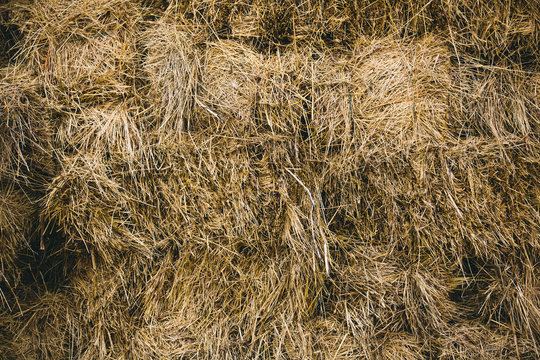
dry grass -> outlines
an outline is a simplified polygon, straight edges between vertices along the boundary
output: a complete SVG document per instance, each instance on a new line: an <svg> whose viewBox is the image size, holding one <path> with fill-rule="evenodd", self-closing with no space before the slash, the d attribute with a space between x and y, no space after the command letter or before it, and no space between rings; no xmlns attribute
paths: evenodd
<svg viewBox="0 0 540 360"><path fill-rule="evenodd" d="M32 78L29 73L17 66L10 66L0 71L0 102L2 106L0 110L0 178L8 177L18 182L28 184L40 179L40 176L32 176L32 172L50 172L51 150L49 141L51 134L48 110L43 110L46 106L40 90L41 86L37 80Z"/></svg>
<svg viewBox="0 0 540 360"><path fill-rule="evenodd" d="M0 359L150 359L167 358L220 359L532 359L540 356L540 276L539 105L538 8L534 1L292 1L205 0L201 1L65 0L27 2L16 0L0 5L1 27L10 29L11 49L0 80L0 291Z"/></svg>
<svg viewBox="0 0 540 360"><path fill-rule="evenodd" d="M34 219L38 210L32 201L29 194L26 193L15 184L11 183L2 183L0 186L0 278L5 287L0 287L0 309L10 306L7 299L14 295L10 293L18 282L20 275L20 271L16 266L17 255L25 248L30 248L29 238L32 234L34 223Z"/></svg>

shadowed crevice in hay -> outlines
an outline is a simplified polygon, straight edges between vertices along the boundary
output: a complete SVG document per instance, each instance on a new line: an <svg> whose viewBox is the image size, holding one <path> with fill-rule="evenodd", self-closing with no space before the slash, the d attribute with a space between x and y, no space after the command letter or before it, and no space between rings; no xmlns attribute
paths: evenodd
<svg viewBox="0 0 540 360"><path fill-rule="evenodd" d="M4 67L9 61L11 59L16 55L17 51L16 46L21 35L17 27L13 25L6 25L2 22L0 22L0 45L1 43L0 52L0 66ZM5 16L1 12L0 15Z"/></svg>

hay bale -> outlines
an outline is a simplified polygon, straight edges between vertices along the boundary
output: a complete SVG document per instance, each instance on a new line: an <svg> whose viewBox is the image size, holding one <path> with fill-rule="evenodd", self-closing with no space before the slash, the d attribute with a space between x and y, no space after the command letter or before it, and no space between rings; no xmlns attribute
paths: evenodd
<svg viewBox="0 0 540 360"><path fill-rule="evenodd" d="M317 54L320 59L314 62L314 68L310 78L313 87L311 103L312 111L311 125L314 136L313 142L325 150L325 156L334 155L343 157L347 150L367 154L374 159L380 154L379 150L383 150L386 156L391 156L394 151L406 154L414 148L421 148L425 143L440 144L453 140L454 136L451 131L452 125L448 116L448 93L454 89L451 77L450 53L437 38L428 37L420 40L408 42L389 39L359 42L356 47L349 56L336 58L323 54Z"/></svg>
<svg viewBox="0 0 540 360"><path fill-rule="evenodd" d="M50 358L67 358L76 356L81 335L76 316L73 310L72 301L62 294L44 293L37 301L12 318L13 324L11 328L13 337L10 341L10 349L15 358L33 359Z"/></svg>
<svg viewBox="0 0 540 360"><path fill-rule="evenodd" d="M449 53L431 37L420 42L384 44L375 42L365 49L338 56L338 67L334 59L307 47L264 56L234 40L208 43L205 50L192 51L178 45L192 42L184 31L167 24L167 36L148 46L156 55L146 63L158 127L141 127L118 107L98 108L84 116L72 117L62 136L76 154L62 159L64 170L50 186L46 212L74 239L96 251L97 259L120 271L127 265L115 265L125 252L144 265L157 255L161 263L144 268L150 280L143 286L135 280L126 295L145 315L140 329L124 332L119 322L108 332L119 334L93 353L96 357L132 351L160 356L232 357L255 353L252 346L279 346L270 340L304 312L320 315L311 305L325 292L322 280L326 270L337 277L324 301L338 323L346 324L354 341L365 353L415 358L421 346L427 354L437 352L438 336L443 337L462 311L452 296L474 278L463 275L460 266L465 256L502 259L508 252L536 241L520 229L533 229L534 207L528 198L533 179L524 175L535 162L517 150L519 141L500 144L488 139L460 140L448 105L454 85ZM319 335L312 335L303 349L292 345L305 335L306 325L299 322L286 351L315 357ZM377 348L382 329L388 329L416 342L406 345L398 340ZM133 321L124 308L107 305L98 308L102 320L117 312L126 324ZM366 247L356 242L381 244L381 252L366 256ZM105 300L109 296L82 294L79 299L92 307L94 299ZM171 75L168 69L184 58L187 64ZM281 300L279 310L266 304L274 295ZM508 205L522 220L509 222ZM129 347L122 342L133 331L137 334ZM282 279L296 273L302 285ZM514 316L522 323L535 309ZM262 266L261 258L277 255L276 259ZM248 283L268 284L261 288L249 288ZM355 326L371 335L355 335ZM299 271L289 267L293 263L304 264ZM210 280L215 273L223 274L220 281ZM159 88L166 85L166 96L159 96ZM519 244L512 239L519 232L523 235ZM275 314L288 314L285 324ZM111 124L98 132L97 123ZM507 157L498 156L495 149L506 151ZM258 326L263 309L266 323ZM514 199L502 206L505 195ZM495 185L489 176L499 173ZM507 188L522 189L509 195ZM134 132L126 132L125 121ZM177 99L184 92L191 97Z"/></svg>
<svg viewBox="0 0 540 360"><path fill-rule="evenodd" d="M534 345L536 336L540 331L540 324L539 320L540 308L539 304L540 294L540 288L538 283L539 275L538 268L530 261L538 255L536 250L529 251L523 250L524 254L519 259L511 259L503 264L495 265L493 270L483 274L486 278L480 279L480 291L484 300L479 312L490 321L497 322L505 321L509 323L513 331L519 331L524 339L531 339Z"/></svg>
<svg viewBox="0 0 540 360"><path fill-rule="evenodd" d="M51 156L50 139L51 131L48 123L49 115L47 111L43 111L42 107L46 106L40 90L41 86L38 80L22 68L17 66L4 68L0 72L0 102L2 106L0 110L0 177L6 177L26 183L28 185L42 179L36 171L47 172L51 171Z"/></svg>
<svg viewBox="0 0 540 360"><path fill-rule="evenodd" d="M141 293L146 290L138 280L146 268L127 258L118 261L114 267L98 263L94 264L95 268L86 268L71 279L73 288L74 311L81 329L87 329L92 331L83 331L78 342L78 358L85 359L104 358L108 357L129 358L131 350L129 346L140 321L139 317L142 311L140 299Z"/></svg>
<svg viewBox="0 0 540 360"><path fill-rule="evenodd" d="M463 94L460 101L468 106L468 120L462 124L463 133L491 137L501 140L509 138L533 138L534 143L538 141L540 118L540 104L538 94L540 86L540 79L537 68L531 72L515 66L499 67L486 66L474 61L472 61L460 68L459 79L463 87Z"/></svg>
<svg viewBox="0 0 540 360"><path fill-rule="evenodd" d="M65 0L59 0L45 3L31 4L19 3L14 5L11 21L18 26L22 34L21 49L17 57L18 62L22 63L37 75L47 91L49 106L61 110L77 109L79 103L99 104L109 99L127 97L133 85L133 73L137 60L137 54L134 34L141 18L136 2L128 0L90 0L73 3Z"/></svg>
<svg viewBox="0 0 540 360"><path fill-rule="evenodd" d="M502 325L489 327L475 321L464 321L456 324L447 335L441 338L441 347L440 359L468 359L473 358L477 359L512 358L531 359L535 358L535 350L531 343L517 338L515 333L512 329Z"/></svg>
<svg viewBox="0 0 540 360"><path fill-rule="evenodd" d="M190 129L190 124L195 116L195 98L200 78L200 56L197 41L196 29L190 28L183 29L174 23L162 21L147 31L145 46L148 52L144 66L151 87L150 94L156 116L158 129L165 127L179 131Z"/></svg>
<svg viewBox="0 0 540 360"><path fill-rule="evenodd" d="M167 1L166 14L188 24L205 27L209 37L233 38L251 41L261 47L274 47L299 42L316 43L326 46L354 43L358 38L365 36L381 38L390 35L405 36L421 36L432 33L444 36L447 44L455 51L458 58L463 54L468 53L491 62L513 61L532 64L539 59L535 47L538 37L538 6L536 2L528 0L509 2L501 0L486 2L471 2L467 0L436 1L428 0L417 1L401 0L380 2L376 0L363 2L337 0L321 2L317 1L282 1L268 0L262 1L207 0L203 1Z"/></svg>
<svg viewBox="0 0 540 360"><path fill-rule="evenodd" d="M252 48L237 42L229 42L221 41L210 45L206 55L206 60L201 83L200 99L202 110L215 118L209 120L221 128L225 126L230 127L226 131L241 136L252 136L257 133L280 134L293 134L300 127L301 117L304 112L300 87L302 83L302 70L298 71L294 59L290 53L285 53L282 57L278 55L265 56L257 52ZM228 125L220 125L223 121ZM217 116L212 115L214 111Z"/></svg>
<svg viewBox="0 0 540 360"><path fill-rule="evenodd" d="M266 354L273 352L268 346L277 346L275 337L285 340L284 325L293 327L303 319L308 319L312 313L317 311L316 298L321 294L316 289L322 285L321 277L312 277L310 269L303 269L292 257L285 254L264 255L258 252L248 255L235 252L214 250L202 244L190 247L190 251L180 255L179 259L170 264L171 259L163 258L161 268L149 278L148 286L141 300L146 325L140 332L134 346L138 343L148 344L136 350L142 354L147 350L152 354L161 354L165 356L186 356L206 358ZM297 342L299 334L289 334L292 347ZM152 322L156 319L161 319L158 326ZM216 271L221 272L220 276L216 278ZM156 343L147 340L150 339L157 339ZM254 261L257 257L264 261ZM219 338L219 341L206 341Z"/></svg>
<svg viewBox="0 0 540 360"><path fill-rule="evenodd" d="M142 121L137 113L138 107L128 102L109 102L100 106L87 107L84 112L66 115L59 121L55 136L55 146L60 149L66 154L75 154L83 152L88 152L104 158L109 154L123 154L126 158L134 158L139 151L143 138L141 134Z"/></svg>
<svg viewBox="0 0 540 360"><path fill-rule="evenodd" d="M376 1L370 1L361 3L339 0L327 1L323 3L316 1L277 1L273 0L257 1L236 1L232 0L210 1L169 1L166 13L191 24L203 25L208 28L209 35L213 37L231 37L250 40L261 46L273 46L288 44L294 41L319 42L326 44L336 44L355 41L357 37L367 34L385 36L392 32L409 31L413 33L422 33L435 28L440 23L442 16L438 13L443 5L438 2L428 1L413 2L409 1L394 1L381 3Z"/></svg>
<svg viewBox="0 0 540 360"><path fill-rule="evenodd" d="M212 123L223 121L229 123L236 122L235 126L245 126L251 122L250 116L255 116L257 122L271 123L288 117L297 118L296 112L302 109L296 89L284 86L294 81L291 77L295 68L290 56L280 62L276 56L264 56L258 53L251 47L237 41L224 41L208 43L204 49L200 43L201 37L196 29L166 23L161 23L150 33L149 52L145 66L152 88L151 93L158 111L157 116L160 120L159 129L170 122L169 128L180 130L200 130ZM236 132L247 131L240 128Z"/></svg>
<svg viewBox="0 0 540 360"><path fill-rule="evenodd" d="M470 2L466 0L456 0L445 3L446 7L443 11L447 19L445 29L447 29L449 42L454 49L458 58L468 53L489 63L497 63L506 64L514 62L526 65L538 63L538 53L535 47L539 34L539 7L537 2L528 0L512 2L501 0L486 2Z"/></svg>
<svg viewBox="0 0 540 360"><path fill-rule="evenodd" d="M152 240L142 236L142 229L134 227L133 219L137 217L131 213L130 205L133 201L128 190L124 188L122 183L110 175L110 168L98 157L90 154L68 157L63 161L64 170L51 182L45 203L46 216L60 227L70 240L76 242L75 248L89 244L96 248L103 256L112 261L112 254L120 250L131 249L144 254L150 252L147 242Z"/></svg>
<svg viewBox="0 0 540 360"><path fill-rule="evenodd" d="M14 358L292 358L382 359L459 358L533 358L538 355L538 232L539 114L534 15L525 2L409 1L372 2L208 1L141 2L124 0L56 1L31 5L19 3L10 9L9 22L18 26L22 35L16 65L20 76L6 76L1 94L8 111L1 112L0 137L7 150L2 173L7 184L18 184L26 172L43 199L34 222L45 230L44 250L20 254L19 236L1 242L14 274L23 270L22 285L13 291L20 301L21 315L8 310L0 314L0 337L9 337ZM6 187L4 207L10 207L0 234L31 228L22 217L18 188Z"/></svg>
<svg viewBox="0 0 540 360"><path fill-rule="evenodd" d="M346 321L353 330L353 334L359 339L365 338L363 345L366 352L372 353L378 350L377 340L387 333L381 329L387 329L395 333L412 333L416 339L422 339L424 350L429 352L432 345L430 340L434 335L446 331L450 323L455 320L460 312L458 306L453 302L450 294L466 280L455 269L439 267L428 256L409 263L405 254L392 253L384 247L375 248L356 246L354 250L346 251L344 260L333 256L335 264L345 264L334 271L336 275L331 302L335 304L334 316L347 316L340 321Z"/></svg>

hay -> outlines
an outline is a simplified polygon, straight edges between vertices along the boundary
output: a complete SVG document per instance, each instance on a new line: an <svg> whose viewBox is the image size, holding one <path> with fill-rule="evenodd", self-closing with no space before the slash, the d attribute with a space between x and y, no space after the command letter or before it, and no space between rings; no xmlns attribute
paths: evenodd
<svg viewBox="0 0 540 360"><path fill-rule="evenodd" d="M474 321L469 321L461 323L454 327L441 344L440 359L464 359L469 358L482 359L503 358L507 357L512 358L528 358L533 359L535 356L535 350L529 342L517 341L512 330L504 326L495 329L484 326Z"/></svg>
<svg viewBox="0 0 540 360"><path fill-rule="evenodd" d="M164 358L227 359L256 358L325 359L504 359L532 359L540 355L539 212L539 132L538 17L534 2L402 1L205 1L60 0L34 3L11 1L0 9L2 24L13 30L15 44L2 73L0 121L0 239L3 304L0 311L0 349L7 358L147 359Z"/></svg>
<svg viewBox="0 0 540 360"><path fill-rule="evenodd" d="M538 100L537 92L540 85L540 80L537 73L533 73L510 67L499 68L481 67L476 63L472 63L479 68L464 69L463 72L469 72L468 81L474 82L467 94L467 101L471 107L470 128L480 134L501 139L508 138L513 136L526 139L532 137L536 140L538 136L539 117Z"/></svg>
<svg viewBox="0 0 540 360"><path fill-rule="evenodd" d="M17 59L37 75L44 87L51 105L55 105L56 110L72 111L82 103L98 104L113 98L128 96L133 80L133 73L137 60L134 33L140 18L136 5L132 1L116 0L107 1L93 0L75 2L59 0L33 5L22 3L13 5L10 19L11 23L16 24L23 37L20 51L17 54Z"/></svg>
<svg viewBox="0 0 540 360"><path fill-rule="evenodd" d="M27 194L15 184L2 183L0 186L0 285L0 303L2 308L9 305L6 297L11 298L10 290L18 281L20 273L16 266L17 255L25 248L29 248L31 232L35 224L34 219L37 210L31 199L29 194ZM4 294L5 290L9 294Z"/></svg>
<svg viewBox="0 0 540 360"><path fill-rule="evenodd" d="M0 112L0 148L1 152L0 159L0 177L8 177L19 182L29 185L41 179L38 172L51 172L51 150L49 140L51 134L49 121L41 121L49 116L48 112L39 108L46 105L40 90L40 83L32 79L28 73L19 67L5 67L0 73L0 101L2 105Z"/></svg>
<svg viewBox="0 0 540 360"><path fill-rule="evenodd" d="M441 1L426 0L418 1L403 0L381 1L351 1L335 0L322 2L310 0L300 2L267 0L263 1L213 0L199 1L167 1L166 14L185 23L204 27L209 37L234 38L249 41L261 47L274 47L299 42L316 43L322 46L332 46L353 43L364 36L376 37L395 36L422 36L429 33L444 32L447 37L450 47L458 58L466 54L472 54L488 62L513 60L529 65L539 62L535 45L539 35L538 3L531 0L523 0L512 2L500 0L490 2L461 0Z"/></svg>
<svg viewBox="0 0 540 360"><path fill-rule="evenodd" d="M46 293L41 296L39 301L26 309L15 317L14 321L17 326L13 326L12 350L16 358L27 358L31 359L36 358L36 354L42 357L55 358L61 358L67 356L74 357L74 348L77 335L77 320L73 318L73 314L70 310L71 306L71 302L61 295L57 294Z"/></svg>

